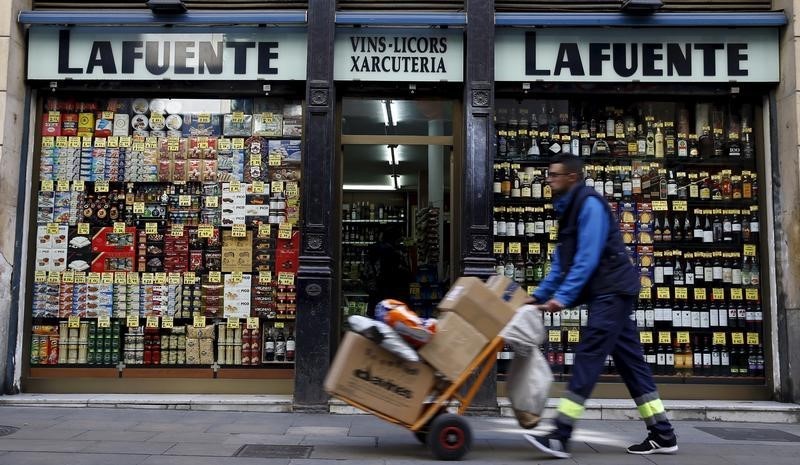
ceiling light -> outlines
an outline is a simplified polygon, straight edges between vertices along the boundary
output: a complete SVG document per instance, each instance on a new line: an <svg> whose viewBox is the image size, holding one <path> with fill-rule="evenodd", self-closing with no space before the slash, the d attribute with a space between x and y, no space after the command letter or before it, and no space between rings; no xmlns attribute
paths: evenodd
<svg viewBox="0 0 800 465"><path fill-rule="evenodd" d="M390 106L390 114L392 118L392 124L393 126L397 126L398 118L397 102L389 100Z"/></svg>
<svg viewBox="0 0 800 465"><path fill-rule="evenodd" d="M381 102L381 107L382 109L385 126L389 126L390 124L388 109L387 105L387 101L383 100Z"/></svg>
<svg viewBox="0 0 800 465"><path fill-rule="evenodd" d="M182 0L148 0L146 3L149 9L155 14L176 14L185 13L187 10L186 6Z"/></svg>
<svg viewBox="0 0 800 465"><path fill-rule="evenodd" d="M347 184L343 184L343 190L350 191L382 191L395 190L395 187L392 185L365 185Z"/></svg>

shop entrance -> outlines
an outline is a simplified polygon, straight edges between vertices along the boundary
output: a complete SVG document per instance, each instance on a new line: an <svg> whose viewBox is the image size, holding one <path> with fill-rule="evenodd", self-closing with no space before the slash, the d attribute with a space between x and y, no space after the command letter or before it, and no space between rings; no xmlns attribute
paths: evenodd
<svg viewBox="0 0 800 465"><path fill-rule="evenodd" d="M457 211L459 168L454 132L454 115L458 114L457 104L450 100L411 100L376 98L343 98L341 105L341 141L339 155L340 181L340 300L343 319L352 314L371 315L377 302L386 298L395 298L407 302L423 317L433 316L438 302L451 283L453 266L457 267L451 212Z"/></svg>

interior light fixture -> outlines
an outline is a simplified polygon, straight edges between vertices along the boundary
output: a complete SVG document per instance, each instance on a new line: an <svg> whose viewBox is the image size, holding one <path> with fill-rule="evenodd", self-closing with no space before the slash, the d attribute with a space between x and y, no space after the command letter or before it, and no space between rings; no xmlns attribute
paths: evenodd
<svg viewBox="0 0 800 465"><path fill-rule="evenodd" d="M349 184L343 184L343 190L348 191L382 191L395 190L396 188L392 185L371 185Z"/></svg>
<svg viewBox="0 0 800 465"><path fill-rule="evenodd" d="M387 101L385 100L381 100L381 107L382 109L385 126L389 126L390 125L389 114L389 108L387 105Z"/></svg>
<svg viewBox="0 0 800 465"><path fill-rule="evenodd" d="M651 14L663 7L663 0L622 0L620 8L623 12L634 14Z"/></svg>
<svg viewBox="0 0 800 465"><path fill-rule="evenodd" d="M146 3L148 8L155 14L178 14L187 12L187 8L183 0L148 0Z"/></svg>
<svg viewBox="0 0 800 465"><path fill-rule="evenodd" d="M390 105L390 113L392 124L393 126L397 126L398 118L397 102L391 100L389 101Z"/></svg>
<svg viewBox="0 0 800 465"><path fill-rule="evenodd" d="M390 100L381 100L381 104L384 120L385 126L396 126L397 122L394 118L396 115L396 103Z"/></svg>
<svg viewBox="0 0 800 465"><path fill-rule="evenodd" d="M389 151L388 158L387 160L390 165L399 165L399 161L397 157L395 151L395 147L396 149L397 145L388 145L387 147Z"/></svg>

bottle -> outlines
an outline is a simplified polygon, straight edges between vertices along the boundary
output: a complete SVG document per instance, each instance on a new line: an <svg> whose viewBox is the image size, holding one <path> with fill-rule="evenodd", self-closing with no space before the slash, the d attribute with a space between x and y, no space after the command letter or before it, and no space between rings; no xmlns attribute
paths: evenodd
<svg viewBox="0 0 800 465"><path fill-rule="evenodd" d="M742 107L741 134L742 138L741 143L741 149L742 157L746 159L752 159L754 156L754 145L752 135L752 128L750 123L751 113L751 109L750 105L745 105Z"/></svg>
<svg viewBox="0 0 800 465"><path fill-rule="evenodd" d="M664 242L669 242L673 241L673 236L669 218L668 218L665 213L662 232L662 237Z"/></svg>
<svg viewBox="0 0 800 465"><path fill-rule="evenodd" d="M657 122L656 126L655 141L655 158L664 158L665 151L664 142L664 135L662 131L662 124Z"/></svg>
<svg viewBox="0 0 800 465"><path fill-rule="evenodd" d="M712 228L713 242L718 243L723 241L723 225L722 220L719 214L715 214L713 219Z"/></svg>
<svg viewBox="0 0 800 465"><path fill-rule="evenodd" d="M677 189L677 182L674 175L674 171L669 171L669 178L667 182L667 196L672 198L673 197L677 197L678 192Z"/></svg>
<svg viewBox="0 0 800 465"><path fill-rule="evenodd" d="M712 348L711 353L711 376L718 376L722 375L720 350L719 345L715 344Z"/></svg>
<svg viewBox="0 0 800 465"><path fill-rule="evenodd" d="M691 242L694 238L694 231L692 227L691 223L689 219L689 215L688 212L684 217L683 230L684 240Z"/></svg>
<svg viewBox="0 0 800 465"><path fill-rule="evenodd" d="M517 254L515 262L514 281L521 286L525 284L525 274L526 266L523 260L521 252L520 254Z"/></svg>
<svg viewBox="0 0 800 465"><path fill-rule="evenodd" d="M511 188L512 184L510 163L504 163L502 168L501 189L501 193L504 198L510 198L511 194Z"/></svg>
<svg viewBox="0 0 800 465"><path fill-rule="evenodd" d="M703 355L702 350L699 344L697 335L694 339L694 347L692 361L693 359L693 373L696 375L703 375Z"/></svg>
<svg viewBox="0 0 800 465"><path fill-rule="evenodd" d="M524 173L520 176L522 176L522 180L521 197L524 198L532 198L532 183L530 175L528 173Z"/></svg>
<svg viewBox="0 0 800 465"><path fill-rule="evenodd" d="M695 213L695 220L693 232L692 236L696 242L704 242L704 230L701 223L701 219L700 214Z"/></svg>
<svg viewBox="0 0 800 465"><path fill-rule="evenodd" d="M700 153L699 142L697 134L690 134L688 144L688 158L700 158Z"/></svg>
<svg viewBox="0 0 800 465"><path fill-rule="evenodd" d="M277 336L275 342L275 361L282 362L286 360L286 353L287 347L285 337L283 331L277 331Z"/></svg>
<svg viewBox="0 0 800 465"><path fill-rule="evenodd" d="M273 329L271 327L265 335L266 339L264 345L265 350L264 361L269 362L275 361L276 351L276 345L273 333Z"/></svg>
<svg viewBox="0 0 800 465"><path fill-rule="evenodd" d="M511 198L521 198L521 184L520 175L518 171L519 165L513 165L511 170L512 180L511 190L510 194Z"/></svg>
<svg viewBox="0 0 800 465"><path fill-rule="evenodd" d="M757 212L757 207L753 206L755 207L751 207L751 213L749 222L750 224L750 238L749 240L753 243L759 243L759 235L760 229L759 220Z"/></svg>
<svg viewBox="0 0 800 465"><path fill-rule="evenodd" d="M671 158L676 156L676 137L674 125L674 121L664 121L664 129L665 157Z"/></svg>
<svg viewBox="0 0 800 465"><path fill-rule="evenodd" d="M685 259L684 278L685 285L692 287L695 285L695 279L694 268L690 260L690 256L686 256Z"/></svg>
<svg viewBox="0 0 800 465"><path fill-rule="evenodd" d="M296 349L296 344L294 336L292 332L290 332L287 337L286 344L286 362L294 362Z"/></svg>
<svg viewBox="0 0 800 465"><path fill-rule="evenodd" d="M725 143L723 137L723 112L717 109L712 112L712 127L713 147L712 158L721 158L724 154L724 147Z"/></svg>
<svg viewBox="0 0 800 465"><path fill-rule="evenodd" d="M707 214L705 217L705 222L703 232L703 243L714 243L714 234L711 222Z"/></svg>
<svg viewBox="0 0 800 465"><path fill-rule="evenodd" d="M673 270L673 286L685 286L685 279L684 268L683 268L679 258L676 258L675 263Z"/></svg>

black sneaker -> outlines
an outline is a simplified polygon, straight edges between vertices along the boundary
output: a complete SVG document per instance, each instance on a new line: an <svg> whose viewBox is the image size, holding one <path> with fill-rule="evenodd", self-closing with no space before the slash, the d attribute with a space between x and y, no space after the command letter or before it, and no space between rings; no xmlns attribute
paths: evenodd
<svg viewBox="0 0 800 465"><path fill-rule="evenodd" d="M631 446L627 448L627 452L631 454L641 455L660 454L675 454L678 450L676 435L673 433L666 437L658 433L650 432L647 438L642 443Z"/></svg>
<svg viewBox="0 0 800 465"><path fill-rule="evenodd" d="M571 455L567 452L567 442L554 433L550 433L546 435L541 436L525 433L523 435L526 440L538 449L543 452L557 458L570 458Z"/></svg>

